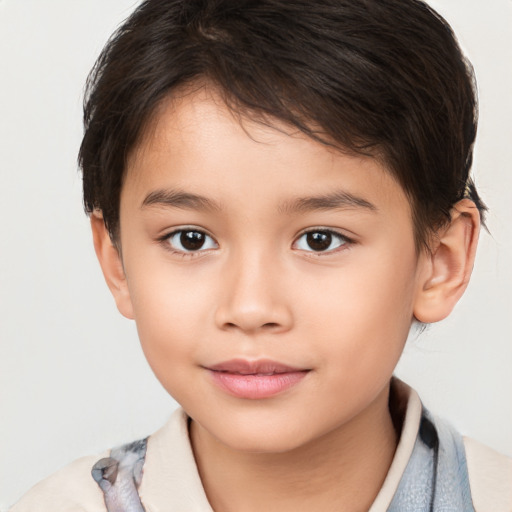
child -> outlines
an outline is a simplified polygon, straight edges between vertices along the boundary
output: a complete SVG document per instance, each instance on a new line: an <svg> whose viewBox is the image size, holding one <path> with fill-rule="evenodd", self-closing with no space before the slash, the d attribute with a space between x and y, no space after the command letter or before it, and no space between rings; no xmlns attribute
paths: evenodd
<svg viewBox="0 0 512 512"><path fill-rule="evenodd" d="M105 278L122 315L135 319L145 356L162 385L182 406L162 429L147 438L71 464L30 491L12 510L142 511L403 510L510 510L512 506L512 461L459 434L424 408L415 392L392 376L412 323L434 323L448 316L469 283L484 206L469 175L476 128L476 103L472 75L447 24L425 4L412 0L237 1L149 0L143 3L111 39L90 77L85 114L85 133L80 153L86 208L90 214L95 247Z"/></svg>

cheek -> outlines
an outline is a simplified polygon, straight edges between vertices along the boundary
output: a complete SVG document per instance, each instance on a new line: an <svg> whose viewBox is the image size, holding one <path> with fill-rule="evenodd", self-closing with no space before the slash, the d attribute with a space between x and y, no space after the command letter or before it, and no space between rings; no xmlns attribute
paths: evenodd
<svg viewBox="0 0 512 512"><path fill-rule="evenodd" d="M344 278L344 285L330 286L319 296L316 304L309 311L311 337L315 337L317 341L312 344L312 350L316 351L317 363L324 373L322 382L325 387L322 394L326 401L325 407L329 410L338 411L340 399L344 404L343 414L354 415L377 396L389 380L401 355L410 326L412 316L408 305L411 297L411 288L404 276L395 276L391 279L376 281L380 273L376 266L374 269L358 276L355 270ZM315 407L314 400L311 406Z"/></svg>
<svg viewBox="0 0 512 512"><path fill-rule="evenodd" d="M410 257L394 254L387 257L380 252L380 257L367 257L361 252L345 268L341 268L315 287L316 292L307 305L309 329L317 333L318 340L325 340L327 346L323 357L334 357L351 375L358 371L365 373L378 372L380 368L392 369L397 362L408 334L412 319L414 292L415 261L414 252L410 253Z"/></svg>
<svg viewBox="0 0 512 512"><path fill-rule="evenodd" d="M203 279L193 279L184 271L171 271L169 265L152 264L140 268L133 266L128 274L130 294L132 300L136 323L142 348L150 365L158 378L163 373L172 373L186 360L193 359L204 335L203 330L206 325L212 301L211 293L212 287Z"/></svg>

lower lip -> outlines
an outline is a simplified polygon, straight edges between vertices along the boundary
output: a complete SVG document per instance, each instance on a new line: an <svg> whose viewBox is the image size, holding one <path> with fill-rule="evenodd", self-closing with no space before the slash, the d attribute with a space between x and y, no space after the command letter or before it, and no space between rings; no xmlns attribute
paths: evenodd
<svg viewBox="0 0 512 512"><path fill-rule="evenodd" d="M262 399L272 397L289 389L301 382L303 378L307 375L308 371L300 371L280 373L269 375L243 375L241 374L210 370L214 383L223 390L236 397L248 399Z"/></svg>

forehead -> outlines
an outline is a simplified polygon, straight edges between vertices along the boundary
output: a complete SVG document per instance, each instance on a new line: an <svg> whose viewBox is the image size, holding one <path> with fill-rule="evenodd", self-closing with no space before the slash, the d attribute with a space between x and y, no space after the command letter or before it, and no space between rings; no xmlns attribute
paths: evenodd
<svg viewBox="0 0 512 512"><path fill-rule="evenodd" d="M220 205L226 202L246 204L250 195L252 201L286 204L287 200L306 195L325 194L333 190L342 190L381 208L399 211L410 219L409 204L403 190L383 164L374 158L347 153L313 140L297 129L277 119L265 120L239 115L229 108L213 88L201 87L174 95L162 102L154 114L128 161L122 199L141 202L152 191L165 188L176 188L216 196Z"/></svg>

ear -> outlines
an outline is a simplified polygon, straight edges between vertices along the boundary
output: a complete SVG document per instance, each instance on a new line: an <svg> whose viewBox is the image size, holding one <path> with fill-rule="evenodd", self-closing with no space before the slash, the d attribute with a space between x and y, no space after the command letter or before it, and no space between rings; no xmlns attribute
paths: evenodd
<svg viewBox="0 0 512 512"><path fill-rule="evenodd" d="M414 317L422 323L431 323L439 321L448 316L466 289L470 278L474 263L480 227L480 214L474 202L468 199L463 199L454 206L451 212L451 219L449 225L441 230L436 241L431 253L426 253L422 255L423 260L421 277L414 304Z"/></svg>
<svg viewBox="0 0 512 512"><path fill-rule="evenodd" d="M115 300L118 309L123 316L130 319L134 318L132 305L126 279L121 257L119 250L113 244L103 219L101 211L95 209L90 218L95 250L98 259L106 282Z"/></svg>

